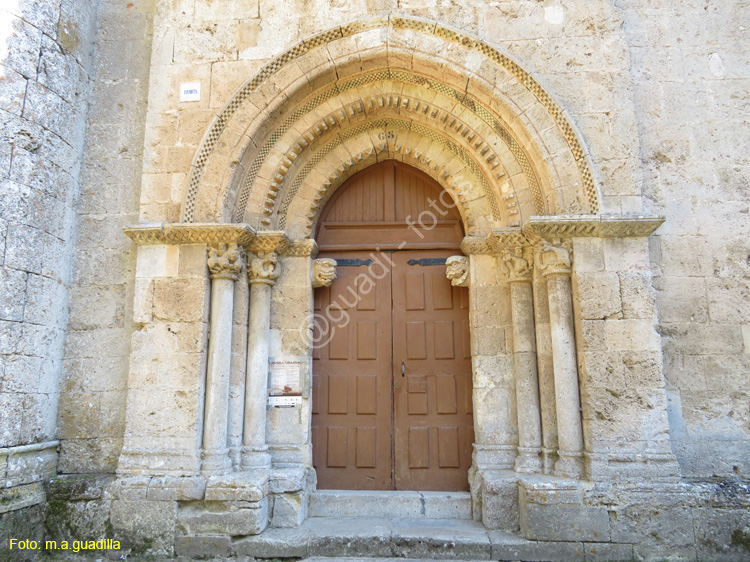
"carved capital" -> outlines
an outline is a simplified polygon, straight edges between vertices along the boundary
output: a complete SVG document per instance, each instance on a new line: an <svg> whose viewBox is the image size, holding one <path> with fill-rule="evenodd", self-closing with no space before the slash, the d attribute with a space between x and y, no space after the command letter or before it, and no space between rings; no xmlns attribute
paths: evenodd
<svg viewBox="0 0 750 562"><path fill-rule="evenodd" d="M233 281L237 280L239 274L244 262L243 256L244 250L234 243L226 244L222 243L214 246L209 246L207 263L210 273L211 279L229 279Z"/></svg>
<svg viewBox="0 0 750 562"><path fill-rule="evenodd" d="M470 271L468 257L464 256L452 256L446 259L446 275L448 279L450 279L452 286L468 286L469 284Z"/></svg>
<svg viewBox="0 0 750 562"><path fill-rule="evenodd" d="M533 249L529 246L517 246L515 247L506 249L502 251L501 255L508 272L510 282L529 282L532 280L533 266Z"/></svg>
<svg viewBox="0 0 750 562"><path fill-rule="evenodd" d="M569 275L571 271L572 259L572 253L568 243L562 243L558 240L554 240L555 244L544 242L538 247L537 258L540 270L545 277L556 274Z"/></svg>
<svg viewBox="0 0 750 562"><path fill-rule="evenodd" d="M313 261L313 265L312 288L328 287L331 286L332 282L337 278L336 269L337 264L336 260L328 258L321 258Z"/></svg>
<svg viewBox="0 0 750 562"><path fill-rule="evenodd" d="M269 252L259 251L255 254L250 256L248 262L248 276L250 284L259 284L274 285L279 276L279 268L277 256L276 252Z"/></svg>

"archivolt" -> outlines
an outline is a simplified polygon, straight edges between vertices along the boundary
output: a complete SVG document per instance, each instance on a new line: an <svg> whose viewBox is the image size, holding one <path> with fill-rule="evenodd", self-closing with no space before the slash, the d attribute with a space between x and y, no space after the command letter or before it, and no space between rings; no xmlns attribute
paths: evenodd
<svg viewBox="0 0 750 562"><path fill-rule="evenodd" d="M546 209L538 180L524 150L499 118L488 111L470 95L425 77L401 70L387 69L366 74L328 88L311 101L322 103L336 95L365 84L373 85L376 95L352 94L356 99L317 119L292 145L282 159L272 177L264 203L263 215L270 218L273 208L273 202L281 189L287 172L294 161L312 145L349 123L385 111L394 111L401 115L408 114L415 118L443 128L455 138L463 142L478 160L484 160L492 177L499 181L507 173L500 167L501 161L486 131L478 131L457 112L444 109L437 104L424 101L420 96L403 94L398 88L387 89L374 81L400 82L422 86L445 95L450 99L459 102L474 116L488 126L491 136L498 135L519 163L531 191L536 214L545 214ZM243 182L233 217L235 221L242 220L251 189L257 177L257 172L273 146L294 122L292 118L301 119L306 111L312 112L315 108L309 100L277 128L254 157ZM442 136L441 141L469 166L473 172L479 172L474 163L469 160L464 149L448 137ZM434 139L436 133L418 124L404 127ZM493 198L491 203L493 218L500 220L498 204ZM482 187L487 195L491 195L491 187L482 175ZM374 122L389 124L378 119ZM506 206L513 201L505 200ZM284 214L283 206L278 212Z"/></svg>
<svg viewBox="0 0 750 562"><path fill-rule="evenodd" d="M254 184L261 180L267 188L264 195L253 195L254 208L263 209L260 226L269 227L280 193L279 223L284 223L291 202L306 175L297 172L291 185L285 178L292 165L311 144L328 145L346 140L328 139L328 135L342 135L343 124L358 111L357 103L379 103L399 115L367 115L367 119L400 119L412 112L411 119L397 125L428 137L440 134L438 127L451 134L445 145L453 143L454 153L476 175L496 221L499 217L498 201L505 201L505 212L514 207L514 189L498 198L492 190L512 181L498 165L497 147L475 128L478 123L506 146L523 173L536 214L565 211L598 212L598 197L586 155L563 111L532 77L511 60L487 44L431 22L402 17L357 22L325 32L303 42L281 55L235 93L204 137L192 167L183 208L183 221L195 221L198 194L204 184L209 191L200 200L210 201L210 192L224 192L224 213L229 212L235 222L243 220ZM463 78L467 86L461 89L407 68L399 68L399 58L413 56L416 66L417 50L404 44L428 37L430 41L449 42L461 51L479 53L487 59L482 65L482 77L471 71ZM422 99L411 99L406 95L393 97L394 92L351 102L346 95L363 85L385 81L403 83L452 100L454 108L431 107L420 115L417 106L431 106ZM573 183L581 186L581 197L550 202L552 185L540 186L539 161L546 161L551 169L553 157L557 163L569 158L573 168L565 168L564 181L548 179L558 191ZM335 58L335 46L351 37L356 43L338 45L339 52L352 53L360 67L358 75L339 79L333 85L324 75L326 68L340 76L352 73ZM515 107L510 115L517 127L509 129L494 109L490 109L494 99L505 99L494 106ZM367 31L390 33L387 46L379 36L373 46L360 49L360 42L366 43ZM384 56L388 61L380 64L381 70L363 71L368 57ZM473 96L470 85L483 81L491 95ZM311 93L296 109L290 110L291 101L304 89ZM521 143L513 134L523 119L527 121ZM299 133L302 123L306 129L292 144L287 131ZM489 61L498 66L497 77L485 68ZM467 67L442 59L457 71L467 71ZM539 150L532 166L526 150ZM341 106L321 116L321 109L337 104ZM224 170L238 166L231 180ZM328 53L317 55L317 48L326 45ZM262 112L257 107L275 105L275 109ZM325 86L315 90L315 80L325 81ZM568 151L562 151L557 135L563 139ZM454 84L461 81L460 75L454 73ZM403 30L395 39L391 30ZM511 98L504 97L506 90L514 92ZM511 76L517 84L505 84ZM258 140L259 147L248 150Z"/></svg>

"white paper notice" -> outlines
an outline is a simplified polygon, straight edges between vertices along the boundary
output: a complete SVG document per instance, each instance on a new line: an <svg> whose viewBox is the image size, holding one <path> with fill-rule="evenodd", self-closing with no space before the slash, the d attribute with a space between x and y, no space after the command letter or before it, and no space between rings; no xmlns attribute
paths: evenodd
<svg viewBox="0 0 750 562"><path fill-rule="evenodd" d="M270 374L269 395L273 396L296 395L301 395L300 375L302 363L298 361L271 361L269 364Z"/></svg>

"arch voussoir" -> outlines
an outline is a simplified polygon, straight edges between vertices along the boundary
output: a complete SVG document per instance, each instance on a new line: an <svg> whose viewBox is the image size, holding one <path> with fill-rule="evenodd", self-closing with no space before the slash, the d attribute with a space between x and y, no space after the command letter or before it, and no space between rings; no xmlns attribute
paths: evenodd
<svg viewBox="0 0 750 562"><path fill-rule="evenodd" d="M320 160L329 159L341 178L372 158L395 157L414 160L434 177L438 173L453 195L462 176L471 175L475 189L464 189L463 200L480 202L461 211L474 229L519 225L523 217L562 212L597 212L598 196L584 147L562 109L542 86L519 65L484 41L418 18L399 17L356 22L313 36L281 55L235 92L205 136L192 167L183 208L183 220L248 220L262 229L284 226L295 196L320 200L301 189L313 169L320 171ZM357 127L390 135L388 128L401 131L401 147L373 145L372 155ZM445 150L452 156L435 168L434 158ZM309 220L309 209L293 211ZM336 174L320 172L325 181Z"/></svg>

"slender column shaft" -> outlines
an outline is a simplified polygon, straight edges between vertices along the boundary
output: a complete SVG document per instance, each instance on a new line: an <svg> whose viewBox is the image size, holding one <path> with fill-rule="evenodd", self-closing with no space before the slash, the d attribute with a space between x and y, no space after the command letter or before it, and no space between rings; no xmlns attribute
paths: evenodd
<svg viewBox="0 0 750 562"><path fill-rule="evenodd" d="M222 474L230 471L232 466L227 445L229 384L231 361L231 345L234 295L234 284L242 264L242 255L235 244L209 248L208 264L212 280L210 314L210 324L204 414L202 465L200 470L205 474Z"/></svg>
<svg viewBox="0 0 750 562"><path fill-rule="evenodd" d="M569 249L558 240L555 245L546 243L539 248L539 266L547 281L550 322L550 330L553 360L556 405L558 424L558 459L555 464L554 473L559 476L580 477L583 473L583 438L574 327L574 321L570 274L571 270L571 254Z"/></svg>
<svg viewBox="0 0 750 562"><path fill-rule="evenodd" d="M542 465L540 453L542 440L538 378L537 367L532 279L533 265L533 248L517 246L503 251L502 256L509 275L513 337L514 376L515 382L518 425L518 446L515 467L518 472L533 473L541 471Z"/></svg>
<svg viewBox="0 0 750 562"><path fill-rule="evenodd" d="M558 444L557 431L557 419L555 397L554 374L549 314L549 301L547 291L546 282L541 275L535 275L533 286L534 294L534 304L539 392L542 429L542 443L543 473L552 475L554 468L554 464L557 459Z"/></svg>
<svg viewBox="0 0 750 562"><path fill-rule="evenodd" d="M583 472L582 456L583 440L575 343L571 284L569 274L556 274L548 277L547 282L549 299L551 332L558 427L559 458L555 465L555 473L562 476L580 477Z"/></svg>
<svg viewBox="0 0 750 562"><path fill-rule="evenodd" d="M536 354L532 288L530 281L511 282L511 304L514 340L514 364L518 420L519 447L515 465L517 471L531 473L540 472L542 467L540 454L542 442L539 391Z"/></svg>
<svg viewBox="0 0 750 562"><path fill-rule="evenodd" d="M241 466L245 469L270 467L271 461L266 442L266 426L269 342L270 320L271 289L278 275L276 254L272 252L259 252L258 256L249 260L248 273L251 286L250 298L246 382L245 389L245 405L243 431L243 444Z"/></svg>

